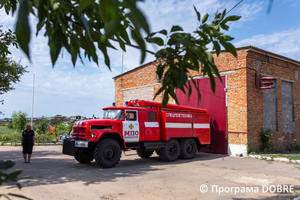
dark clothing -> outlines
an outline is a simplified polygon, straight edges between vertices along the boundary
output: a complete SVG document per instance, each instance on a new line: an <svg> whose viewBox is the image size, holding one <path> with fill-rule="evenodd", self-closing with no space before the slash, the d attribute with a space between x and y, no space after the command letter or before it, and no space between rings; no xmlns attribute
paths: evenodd
<svg viewBox="0 0 300 200"><path fill-rule="evenodd" d="M23 145L25 144L29 144L33 145L33 136L35 135L33 130L27 131L28 130L24 130L22 134L23 138L24 136L23 141Z"/></svg>
<svg viewBox="0 0 300 200"><path fill-rule="evenodd" d="M32 154L33 144L26 143L24 144L23 142L23 154Z"/></svg>

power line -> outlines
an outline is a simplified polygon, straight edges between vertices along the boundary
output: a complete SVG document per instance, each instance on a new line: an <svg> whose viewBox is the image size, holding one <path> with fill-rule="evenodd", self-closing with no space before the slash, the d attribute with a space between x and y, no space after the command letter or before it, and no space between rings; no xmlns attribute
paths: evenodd
<svg viewBox="0 0 300 200"><path fill-rule="evenodd" d="M217 12L227 5L231 0L229 0L223 4L217 11Z"/></svg>
<svg viewBox="0 0 300 200"><path fill-rule="evenodd" d="M231 0L227 0L224 4L222 4L220 8L217 9L216 13L218 13L218 11L225 7ZM212 16L211 14L208 19L209 22ZM212 19L211 22L213 21Z"/></svg>
<svg viewBox="0 0 300 200"><path fill-rule="evenodd" d="M236 15L239 13L250 4L253 0L251 0L249 3L236 13Z"/></svg>
<svg viewBox="0 0 300 200"><path fill-rule="evenodd" d="M238 3L227 12L226 15L238 6L243 0L242 0Z"/></svg>

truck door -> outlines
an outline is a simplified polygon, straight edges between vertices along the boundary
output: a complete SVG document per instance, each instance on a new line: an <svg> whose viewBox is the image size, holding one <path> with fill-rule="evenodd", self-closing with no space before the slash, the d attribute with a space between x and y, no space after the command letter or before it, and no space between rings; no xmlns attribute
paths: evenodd
<svg viewBox="0 0 300 200"><path fill-rule="evenodd" d="M147 121L143 122L145 123L145 141L159 141L160 139L160 131L159 124L157 120L157 112L147 112Z"/></svg>
<svg viewBox="0 0 300 200"><path fill-rule="evenodd" d="M136 110L125 110L125 121L123 121L123 137L126 143L129 142L139 142L140 132L139 128L138 115L138 111Z"/></svg>

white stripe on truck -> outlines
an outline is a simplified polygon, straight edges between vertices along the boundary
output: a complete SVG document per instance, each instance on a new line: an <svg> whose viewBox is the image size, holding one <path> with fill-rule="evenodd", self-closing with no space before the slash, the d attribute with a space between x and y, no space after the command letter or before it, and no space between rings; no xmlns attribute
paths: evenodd
<svg viewBox="0 0 300 200"><path fill-rule="evenodd" d="M194 123L193 126L194 124L194 128L210 128L210 124L209 123L205 124Z"/></svg>
<svg viewBox="0 0 300 200"><path fill-rule="evenodd" d="M192 128L192 124L190 123L166 123L166 126L164 127L169 128Z"/></svg>
<svg viewBox="0 0 300 200"><path fill-rule="evenodd" d="M154 128L155 127L159 127L159 126L158 122L143 122L145 123L145 127L150 127Z"/></svg>
<svg viewBox="0 0 300 200"><path fill-rule="evenodd" d="M192 128L192 124L190 123L166 123L166 126L164 127L169 128ZM193 124L194 128L202 128L202 129L206 128L210 128L210 124L209 123L205 124L201 123L202 124L198 123L195 123ZM145 125L146 127L146 123L145 121Z"/></svg>

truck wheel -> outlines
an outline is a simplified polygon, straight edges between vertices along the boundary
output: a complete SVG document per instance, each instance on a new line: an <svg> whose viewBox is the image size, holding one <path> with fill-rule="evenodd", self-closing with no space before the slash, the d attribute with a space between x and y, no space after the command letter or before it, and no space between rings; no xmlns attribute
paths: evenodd
<svg viewBox="0 0 300 200"><path fill-rule="evenodd" d="M118 142L112 139L104 139L98 143L95 149L94 154L95 161L100 167L105 168L109 168L113 167L117 165L120 159L121 155L121 148Z"/></svg>
<svg viewBox="0 0 300 200"><path fill-rule="evenodd" d="M157 150L155 151L158 156L161 156L160 150Z"/></svg>
<svg viewBox="0 0 300 200"><path fill-rule="evenodd" d="M180 152L180 146L177 140L173 139L169 141L168 141L165 147L162 148L160 152L160 155L163 160L167 162L172 162L176 160L177 160L178 157Z"/></svg>
<svg viewBox="0 0 300 200"><path fill-rule="evenodd" d="M180 157L183 159L190 159L194 158L197 152L197 145L194 139L183 139L182 141L181 139L180 146Z"/></svg>
<svg viewBox="0 0 300 200"><path fill-rule="evenodd" d="M148 158L152 155L154 151L144 151L137 149L139 150L136 150L139 157L144 158Z"/></svg>
<svg viewBox="0 0 300 200"><path fill-rule="evenodd" d="M92 152L89 152L88 149L79 148L79 149L76 150L78 151L75 151L74 157L78 162L83 163L89 163L93 160L93 156Z"/></svg>

